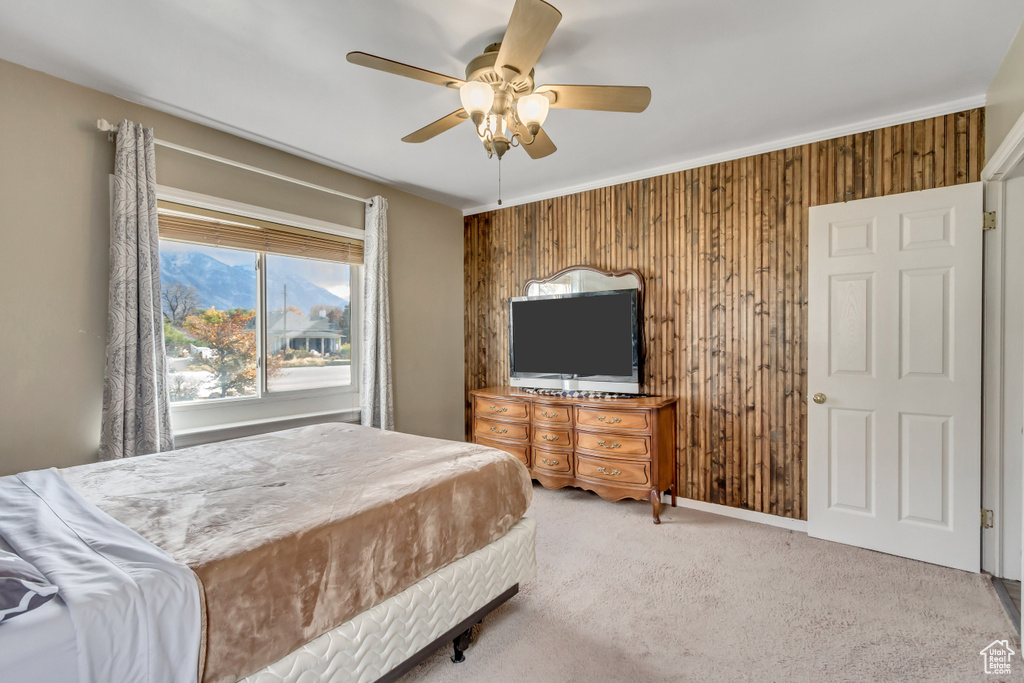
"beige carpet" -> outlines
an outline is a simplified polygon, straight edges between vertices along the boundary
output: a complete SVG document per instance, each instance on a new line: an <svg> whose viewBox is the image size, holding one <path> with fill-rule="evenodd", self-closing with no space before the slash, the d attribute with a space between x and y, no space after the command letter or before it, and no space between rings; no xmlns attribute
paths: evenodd
<svg viewBox="0 0 1024 683"><path fill-rule="evenodd" d="M535 485L535 499L528 515L538 520L538 578L483 621L462 665L449 662L450 647L422 664L403 681L497 683L632 681L839 681L1000 680L983 674L980 650L996 639L1009 638L1016 653L1020 642L988 579L980 576L810 538L805 534L680 508L663 510L661 526L651 524L648 504L634 502L606 503L590 493L572 489L549 491ZM1018 654L1013 660L1014 680L1024 673Z"/></svg>

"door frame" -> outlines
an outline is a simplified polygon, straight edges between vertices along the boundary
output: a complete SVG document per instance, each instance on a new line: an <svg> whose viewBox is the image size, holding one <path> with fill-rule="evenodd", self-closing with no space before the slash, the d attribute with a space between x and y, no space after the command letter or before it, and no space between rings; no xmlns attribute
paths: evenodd
<svg viewBox="0 0 1024 683"><path fill-rule="evenodd" d="M982 507L993 510L993 528L982 530L982 570L1003 577L1008 562L1015 561L1024 565L1024 538L1021 556L1013 560L1004 554L1003 521L1014 497L1020 501L1024 492L1024 480L1013 482L1004 481L1003 475L1006 456L1003 445L1005 383L1004 378L1004 358L1005 308L1008 302L1018 301L1019 297L1006 297L1006 217L1005 184L1007 180L1024 172L1024 115L1023 113L981 172L984 190L985 211L996 211L996 228L984 235L982 414Z"/></svg>

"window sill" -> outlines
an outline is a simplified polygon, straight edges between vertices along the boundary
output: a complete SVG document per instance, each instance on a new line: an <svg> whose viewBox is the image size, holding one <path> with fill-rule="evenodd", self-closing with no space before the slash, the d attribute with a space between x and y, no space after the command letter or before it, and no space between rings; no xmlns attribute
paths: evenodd
<svg viewBox="0 0 1024 683"><path fill-rule="evenodd" d="M328 422L359 422L360 412L357 408L337 411L326 411L266 419L240 421L231 423L178 430L174 432L175 445L176 449L292 428Z"/></svg>
<svg viewBox="0 0 1024 683"><path fill-rule="evenodd" d="M253 397L220 399L203 402L186 402L171 405L171 420L177 446L193 445L321 422L359 420L359 392L351 387L344 387L267 395L259 398Z"/></svg>

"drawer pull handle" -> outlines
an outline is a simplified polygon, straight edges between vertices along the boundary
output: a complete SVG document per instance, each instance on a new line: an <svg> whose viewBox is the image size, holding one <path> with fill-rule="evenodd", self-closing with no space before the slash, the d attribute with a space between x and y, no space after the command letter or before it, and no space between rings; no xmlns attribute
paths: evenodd
<svg viewBox="0 0 1024 683"><path fill-rule="evenodd" d="M559 462L558 460L550 460L545 458L541 458L541 461L545 464L552 467L556 466L560 463Z"/></svg>
<svg viewBox="0 0 1024 683"><path fill-rule="evenodd" d="M598 445L607 449L613 449L620 448L621 444L613 441L611 445L606 445L606 441L602 440L597 442L597 446Z"/></svg>
<svg viewBox="0 0 1024 683"><path fill-rule="evenodd" d="M493 412L498 413L503 413L507 412L507 407L499 407L492 405L491 404L490 408Z"/></svg>
<svg viewBox="0 0 1024 683"><path fill-rule="evenodd" d="M554 436L547 434L543 434L542 433L541 438L546 441L553 442L558 441L559 437L558 436Z"/></svg>
<svg viewBox="0 0 1024 683"><path fill-rule="evenodd" d="M553 419L553 418L557 417L558 412L553 412L549 413L546 411L541 410L543 411L540 411L542 416L549 419Z"/></svg>
<svg viewBox="0 0 1024 683"><path fill-rule="evenodd" d="M606 418L606 417L602 415L597 418L599 422L610 424L615 424L621 422L621 419L617 417L610 418Z"/></svg>
<svg viewBox="0 0 1024 683"><path fill-rule="evenodd" d="M507 433L507 429L503 428L499 429L495 426L491 426L490 429L493 432L499 434L503 434Z"/></svg>
<svg viewBox="0 0 1024 683"><path fill-rule="evenodd" d="M622 473L617 469L613 469L609 471L604 467L597 468L597 472L605 474L611 476L616 476Z"/></svg>

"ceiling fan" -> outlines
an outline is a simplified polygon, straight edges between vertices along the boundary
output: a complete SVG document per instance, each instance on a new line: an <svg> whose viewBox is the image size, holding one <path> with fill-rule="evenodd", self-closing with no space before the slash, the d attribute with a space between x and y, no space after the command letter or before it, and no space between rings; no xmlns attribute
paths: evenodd
<svg viewBox="0 0 1024 683"><path fill-rule="evenodd" d="M643 112L650 102L651 90L643 86L559 85L534 85L534 67L561 19L561 12L544 0L516 0L505 34L501 42L490 45L467 65L465 79L460 79L358 51L348 53L347 60L351 63L459 90L462 107L403 138L403 142L418 143L428 140L468 119L472 120L489 156L496 155L500 159L509 148L521 144L531 158L538 159L556 152L555 145L541 127L550 108L629 112Z"/></svg>

